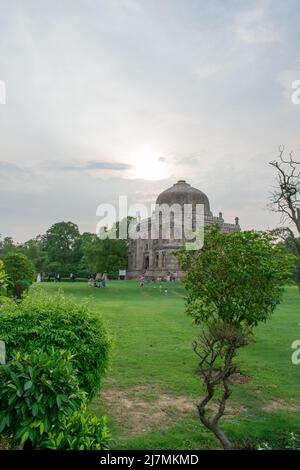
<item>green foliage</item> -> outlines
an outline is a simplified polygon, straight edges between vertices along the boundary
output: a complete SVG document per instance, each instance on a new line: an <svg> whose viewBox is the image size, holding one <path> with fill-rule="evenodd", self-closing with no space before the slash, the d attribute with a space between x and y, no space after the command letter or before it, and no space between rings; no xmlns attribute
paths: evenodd
<svg viewBox="0 0 300 470"><path fill-rule="evenodd" d="M299 288L299 292L300 290L300 238L295 236L293 232L288 228L284 229L281 229L279 232L279 228L275 233L276 233L280 232L281 236L283 245L288 252L293 254L296 258L297 260L294 272L294 279Z"/></svg>
<svg viewBox="0 0 300 470"><path fill-rule="evenodd" d="M80 242L80 233L77 225L71 222L59 222L50 227L43 238L45 250L47 254L49 262L55 262L61 265L73 263L77 261L78 262L80 258L79 248Z"/></svg>
<svg viewBox="0 0 300 470"><path fill-rule="evenodd" d="M299 435L298 435L293 432L291 432L286 439L286 441L282 446L283 449L290 450L299 451L300 449L300 440ZM271 444L267 442L263 442L258 448L258 450L273 450L273 448Z"/></svg>
<svg viewBox="0 0 300 470"><path fill-rule="evenodd" d="M106 417L99 418L88 411L86 401L81 406L80 410L76 410L71 416L65 416L60 423L58 429L54 432L49 433L49 442L48 447L53 449L68 450L105 450L109 448L110 436L107 428Z"/></svg>
<svg viewBox="0 0 300 470"><path fill-rule="evenodd" d="M0 235L0 257L2 257L9 253L14 252L16 252L18 249L17 245L16 245L11 237L4 237L2 240Z"/></svg>
<svg viewBox="0 0 300 470"><path fill-rule="evenodd" d="M142 292L136 281L112 281L106 289L92 289L85 283L63 283L64 294L80 303L88 296L96 312L100 311L108 322L115 339L113 365L109 372L109 381L105 386L113 390L107 400L103 400L100 393L90 404L91 410L99 416L107 413L113 438L111 445L114 449L216 449L220 447L214 437L198 422L195 413L183 413L180 400L175 401L164 427L160 425L160 420L153 422L153 418L149 415L143 419L143 423L137 423L135 417L122 411L122 404L115 399L117 390L122 390L122 396L127 397L134 408L135 401L141 400L155 409L160 402L161 390L169 391L170 402L175 397L190 397L190 403L196 403L202 393L199 376L195 373L198 362L191 350L191 344L195 336L195 328L191 323L191 318L183 314L186 291L180 282L168 283L166 296L159 288L159 283L146 283ZM300 403L300 368L291 363L291 342L299 337L295 327L299 322L299 295L295 285L285 287L283 300L267 323L259 324L255 332L255 340L246 347L239 350L237 360L242 376L238 376L235 381L246 381L242 384L235 383L228 418L224 420L223 428L239 448L255 448L264 441L271 443L273 448L282 448L282 438L292 431L300 435L300 414L292 410L292 404ZM51 295L60 288L58 284L45 282L41 287ZM274 411L265 412L268 407Z"/></svg>
<svg viewBox="0 0 300 470"><path fill-rule="evenodd" d="M204 323L216 320L243 324L251 327L268 318L274 310L281 297L283 284L289 280L294 263L294 257L286 253L282 246L274 243L274 238L266 233L253 231L235 232L229 235L220 231L218 227L213 227L206 231L203 249L198 253L186 251L179 255L180 262L188 269L184 282L188 292L186 299L187 303L187 313L194 317L195 323Z"/></svg>
<svg viewBox="0 0 300 470"><path fill-rule="evenodd" d="M72 356L69 352L52 350L50 354L40 351L35 351L30 354L17 353L6 365L0 366L0 402L1 406L0 417L0 433L12 433L16 442L22 445L29 439L33 448L47 446L48 434L52 432L58 427L65 416L69 416L80 407L86 395L79 388L77 377L71 363Z"/></svg>
<svg viewBox="0 0 300 470"><path fill-rule="evenodd" d="M39 236L33 239L26 241L23 245L19 247L19 250L29 258L34 265L37 272L42 272L47 269L48 259L47 254L44 249L42 237Z"/></svg>
<svg viewBox="0 0 300 470"><path fill-rule="evenodd" d="M110 343L105 325L100 317L92 315L85 304L78 304L70 299L66 299L61 292L50 296L44 293L42 289L37 288L20 303L5 304L1 310L0 337L6 344L8 359L12 358L17 351L28 352L38 349L48 351L53 347L70 351L74 356L74 364L77 369L80 385L91 396L96 392L100 385L100 380L107 366Z"/></svg>
<svg viewBox="0 0 300 470"><path fill-rule="evenodd" d="M7 296L6 296L8 284L8 281L7 276L4 270L4 265L2 261L0 259L0 304L8 300Z"/></svg>
<svg viewBox="0 0 300 470"><path fill-rule="evenodd" d="M106 271L109 275L112 274L120 269L125 269L127 265L127 245L126 240L105 238L104 239L96 238L91 242L86 244L84 248L84 255L87 265L92 272L101 272Z"/></svg>
<svg viewBox="0 0 300 470"><path fill-rule="evenodd" d="M12 253L7 254L3 259L5 271L9 279L8 292L10 295L19 299L21 298L23 294L27 291L31 283L33 282L35 274L35 270L33 265L29 259L24 255L20 253Z"/></svg>
<svg viewBox="0 0 300 470"><path fill-rule="evenodd" d="M23 254L29 258L33 264L36 272L52 273L52 274L60 272L61 276L68 277L71 272L77 276L86 278L90 271L106 271L111 275L120 269L125 269L127 265L127 241L118 239L121 226L128 231L128 225L133 218L129 217L120 222L116 222L114 227L117 239L113 240L107 240L103 243L99 242L99 237L95 234L87 232L80 234L78 226L72 222L59 222L52 225L44 235L40 235L21 244L16 244L11 237L0 238L0 257L13 253L19 253Z"/></svg>

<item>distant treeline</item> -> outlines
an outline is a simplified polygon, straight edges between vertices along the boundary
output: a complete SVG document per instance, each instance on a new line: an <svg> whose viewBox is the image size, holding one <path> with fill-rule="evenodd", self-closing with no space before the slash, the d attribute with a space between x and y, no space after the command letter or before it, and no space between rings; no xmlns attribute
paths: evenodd
<svg viewBox="0 0 300 470"><path fill-rule="evenodd" d="M59 273L63 277L68 277L72 273L81 278L86 278L89 272L101 272L106 271L111 278L117 277L119 269L126 269L127 265L127 240L111 239L107 238L101 239L95 234L87 232L81 234L77 225L71 222L58 222L51 226L45 233L23 243L15 243L11 237L0 238L0 259L9 253L19 252L27 256L35 266L36 272L51 273Z"/></svg>

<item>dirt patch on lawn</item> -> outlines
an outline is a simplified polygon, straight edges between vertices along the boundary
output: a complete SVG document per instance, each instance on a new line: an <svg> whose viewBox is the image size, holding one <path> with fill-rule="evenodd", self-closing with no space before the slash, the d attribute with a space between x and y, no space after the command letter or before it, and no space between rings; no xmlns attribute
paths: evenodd
<svg viewBox="0 0 300 470"><path fill-rule="evenodd" d="M300 410L300 404L292 403L293 402L288 403L282 400L272 400L267 403L262 407L263 411L270 412L283 411L292 412L296 412Z"/></svg>
<svg viewBox="0 0 300 470"><path fill-rule="evenodd" d="M232 384L243 384L249 382L249 378L247 375L240 373L236 372L238 373L235 373L231 374L229 378L229 382Z"/></svg>
<svg viewBox="0 0 300 470"><path fill-rule="evenodd" d="M130 435L138 435L156 429L164 429L169 426L171 421L175 422L180 419L187 417L198 419L197 406L197 401L195 397L184 395L174 396L163 393L156 389L142 386L138 386L127 390L109 389L103 390L101 395L110 414L120 426L123 434ZM241 408L228 407L226 415L228 416L237 414L245 410ZM210 409L214 412L214 406Z"/></svg>

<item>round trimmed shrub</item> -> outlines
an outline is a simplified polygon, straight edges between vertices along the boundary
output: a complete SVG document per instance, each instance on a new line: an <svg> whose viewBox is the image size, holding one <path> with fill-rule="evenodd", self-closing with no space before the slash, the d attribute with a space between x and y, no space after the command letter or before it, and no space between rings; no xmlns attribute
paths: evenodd
<svg viewBox="0 0 300 470"><path fill-rule="evenodd" d="M0 313L0 339L6 342L7 359L10 360L17 351L29 353L37 349L48 352L53 348L61 349L69 351L74 355L73 363L78 372L79 385L92 397L100 386L100 382L108 364L108 356L110 344L110 339L105 324L100 316L92 314L86 304L79 304L65 297L61 292L49 295L38 288L33 290L22 302L16 303L12 302L3 306Z"/></svg>

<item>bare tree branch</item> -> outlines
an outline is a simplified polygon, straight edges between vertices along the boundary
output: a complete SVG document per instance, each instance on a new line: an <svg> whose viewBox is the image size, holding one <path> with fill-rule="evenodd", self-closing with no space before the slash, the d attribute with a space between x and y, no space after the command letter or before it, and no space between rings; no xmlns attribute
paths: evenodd
<svg viewBox="0 0 300 470"><path fill-rule="evenodd" d="M234 325L226 323L217 323L210 326L207 331L203 330L200 335L198 341L194 341L193 348L198 357L200 357L199 369L199 373L204 382L206 393L204 397L198 405L198 412L201 422L214 433L221 443L224 449L229 450L233 448L233 445L219 426L219 422L223 415L224 415L227 401L231 394L229 383L230 376L236 372L237 368L233 361L238 348L245 346L248 342L250 334L250 330L235 327ZM207 407L215 397L217 390L221 390L221 396L218 402L216 411L209 416Z"/></svg>
<svg viewBox="0 0 300 470"><path fill-rule="evenodd" d="M300 162L295 161L294 159L292 150L286 159L284 155L285 150L284 146L279 146L279 154L276 160L269 163L276 171L276 178L277 184L272 193L270 203L269 205L270 209L281 214L283 222L287 220L295 226L300 235Z"/></svg>

